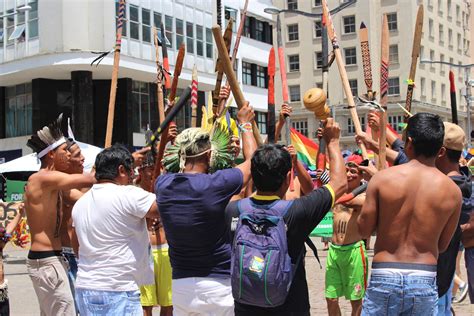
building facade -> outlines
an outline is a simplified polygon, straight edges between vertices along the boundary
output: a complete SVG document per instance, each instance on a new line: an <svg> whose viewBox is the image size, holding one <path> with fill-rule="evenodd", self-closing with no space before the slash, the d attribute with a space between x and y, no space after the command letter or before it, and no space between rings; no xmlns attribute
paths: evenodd
<svg viewBox="0 0 474 316"><path fill-rule="evenodd" d="M449 81L449 66L437 64L421 64L420 60L444 61L456 64L466 64L470 62L470 34L468 26L469 14L468 2L461 0L386 0L382 1L359 1L332 16L353 95L361 96L367 92L364 80L360 44L358 35L361 22L365 24L369 31L369 42L372 66L373 90L380 91L380 48L382 15L387 14L390 34L390 47L388 103L388 122L400 133L404 114L397 104L404 105L411 62L412 43L418 4L424 3L424 17L420 56L416 74L412 108L412 112L430 112L438 114L445 120L451 120ZM304 93L310 88L322 86L321 55L321 21L287 12L281 14L288 75L288 84L293 111L292 126L311 138L315 138L318 123L314 116L305 109L302 102ZM354 140L355 129L347 105L336 63L329 70L328 101L332 111L342 130L342 147L347 150L356 148ZM275 0L274 5L280 9L289 9L317 13L322 12L321 0ZM456 81L458 117L462 128L467 126L466 102L461 92L465 91L464 70L453 68ZM360 106L358 112L362 127L366 127L368 109ZM338 0L328 0L330 9L338 6L344 1Z"/></svg>
<svg viewBox="0 0 474 316"><path fill-rule="evenodd" d="M0 19L0 151L14 151L16 156L30 152L25 143L30 134L54 119L61 112L72 119L72 128L78 140L100 146L104 144L113 59L112 52L97 65L90 65L100 52L112 51L114 45L118 0L90 1L32 0L0 0L0 16L9 15ZM193 66L197 65L199 86L198 102L200 106L207 104L209 94L215 84L215 62L217 55L211 29L217 20L217 0L127 0L122 40L114 126L113 142L120 142L132 146L144 146L144 133L147 128L155 129L158 125L155 50L153 43L153 27L164 23L164 33L168 41L168 55L172 74L179 45L184 41L186 48L186 55L178 86L178 93L190 84ZM266 84L259 79L259 71L267 66L267 60L259 56L267 54L271 46L266 42L267 36L259 37L249 28L240 45L237 73L246 96L255 109L264 134L266 119ZM221 16L225 26L225 16L231 16L240 22L240 13L244 1L222 0ZM249 21L267 25L273 16L263 13L264 4L249 7ZM190 126L191 109L186 107L175 120L180 129ZM252 69L250 81L244 81L243 70L248 68ZM25 12L17 10L26 4L32 8ZM7 155L7 160L15 158Z"/></svg>

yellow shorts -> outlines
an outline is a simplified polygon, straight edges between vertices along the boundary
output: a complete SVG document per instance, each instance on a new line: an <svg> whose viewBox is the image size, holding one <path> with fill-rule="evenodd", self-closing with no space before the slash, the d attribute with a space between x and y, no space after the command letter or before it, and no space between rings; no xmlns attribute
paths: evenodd
<svg viewBox="0 0 474 316"><path fill-rule="evenodd" d="M153 249L155 284L140 286L141 297L140 298L142 306L154 306L158 305L163 307L172 306L172 270L167 247L165 248Z"/></svg>

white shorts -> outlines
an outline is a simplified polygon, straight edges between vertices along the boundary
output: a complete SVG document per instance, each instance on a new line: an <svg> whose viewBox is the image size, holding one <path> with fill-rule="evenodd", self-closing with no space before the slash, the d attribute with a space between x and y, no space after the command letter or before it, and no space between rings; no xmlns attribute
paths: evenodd
<svg viewBox="0 0 474 316"><path fill-rule="evenodd" d="M177 316L192 315L225 316L234 316L234 300L232 294L230 278L190 277L192 278L172 279L173 310L173 315Z"/></svg>

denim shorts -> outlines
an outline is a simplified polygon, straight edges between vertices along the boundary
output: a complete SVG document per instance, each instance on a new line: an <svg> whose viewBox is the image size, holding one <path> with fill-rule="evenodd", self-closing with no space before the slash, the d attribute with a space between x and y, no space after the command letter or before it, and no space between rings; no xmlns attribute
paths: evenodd
<svg viewBox="0 0 474 316"><path fill-rule="evenodd" d="M438 298L436 280L436 276L406 275L401 274L395 275L379 274L373 270L370 280L362 305L362 315L385 315L389 316L396 315L437 315L437 304Z"/></svg>
<svg viewBox="0 0 474 316"><path fill-rule="evenodd" d="M132 291L101 291L76 288L76 301L81 316L111 315L143 316L142 308L140 302L140 290Z"/></svg>

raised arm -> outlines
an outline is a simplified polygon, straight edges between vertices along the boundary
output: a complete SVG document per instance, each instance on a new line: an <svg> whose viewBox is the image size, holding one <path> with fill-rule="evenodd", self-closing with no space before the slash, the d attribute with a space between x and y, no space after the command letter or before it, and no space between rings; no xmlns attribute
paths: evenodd
<svg viewBox="0 0 474 316"><path fill-rule="evenodd" d="M287 116L291 116L292 109L289 105L285 104L283 104L281 108L281 109L278 122L277 123L275 129L275 141L277 142L279 139L281 134L281 130L283 129L285 122L285 117Z"/></svg>
<svg viewBox="0 0 474 316"><path fill-rule="evenodd" d="M43 186L52 187L53 189L66 191L64 190L78 189L86 187L91 187L96 181L95 177L91 173L77 174L67 174L62 172L56 171L49 171L45 173L40 172L35 175L40 178L40 180Z"/></svg>
<svg viewBox="0 0 474 316"><path fill-rule="evenodd" d="M293 167L296 171L297 177L300 184L300 189L304 196L312 191L313 191L313 184L310 176L303 165L297 158L297 154L295 149L291 144L289 147L288 145L288 150L291 156L292 160Z"/></svg>
<svg viewBox="0 0 474 316"><path fill-rule="evenodd" d="M365 145L368 150L372 150L375 154L379 154L379 143L374 140L373 140L371 136L364 132L361 132L355 136L356 140L357 143L361 142L365 144ZM398 152L388 147L386 149L386 158L388 162L393 164L398 156Z"/></svg>
<svg viewBox="0 0 474 316"><path fill-rule="evenodd" d="M378 192L379 174L376 174L370 181L366 193L365 203L363 204L361 212L357 220L358 227L359 233L363 239L369 237L375 231L378 215Z"/></svg>
<svg viewBox="0 0 474 316"><path fill-rule="evenodd" d="M327 145L327 151L329 158L329 163L331 179L329 182L329 186L333 189L335 197L334 199L336 200L340 197L346 192L347 188L347 182L346 171L344 161L341 152L339 144L340 130L339 125L332 118L328 118L325 122L323 130L322 135Z"/></svg>
<svg viewBox="0 0 474 316"><path fill-rule="evenodd" d="M250 169L251 165L251 159L254 153L257 148L257 144L253 135L252 122L255 115L253 109L250 107L248 102L245 102L244 106L238 111L237 117L242 138L243 153L245 161L237 166L238 169L240 169L243 175L243 186L246 186L249 181L251 177L251 173Z"/></svg>

